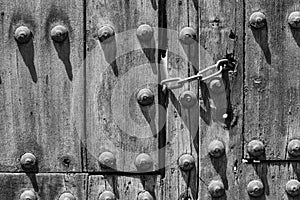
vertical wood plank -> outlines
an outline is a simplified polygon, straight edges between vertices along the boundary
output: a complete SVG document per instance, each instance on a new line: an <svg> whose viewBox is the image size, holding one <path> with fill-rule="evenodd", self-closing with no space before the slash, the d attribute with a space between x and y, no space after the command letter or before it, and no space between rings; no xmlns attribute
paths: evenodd
<svg viewBox="0 0 300 200"><path fill-rule="evenodd" d="M199 198L208 199L240 199L237 181L238 177L237 173L239 169L240 160L242 152L242 139L241 135L242 129L243 101L242 95L243 79L243 1L211 1L199 0L199 6L200 28L200 70L215 63L219 60L225 58L234 58L238 64L234 72L226 72L219 76L206 81L201 82L201 86L200 115L201 115L199 140L200 146L200 164L199 180L200 180ZM218 198L211 194L210 188L212 181L220 181L223 185L226 194L217 194ZM220 142L220 145L225 147L225 153L220 157L213 157L210 153L215 147L215 141ZM216 81L220 91L213 88ZM216 149L222 149L218 147Z"/></svg>
<svg viewBox="0 0 300 200"><path fill-rule="evenodd" d="M251 140L257 139L263 142L265 146L265 154L258 159L277 160L283 160L288 158L287 147L289 141L293 139L299 139L299 106L299 75L300 71L298 65L300 61L299 56L299 31L290 27L288 23L288 18L291 12L300 10L300 5L298 1L287 1L283 0L274 2L264 1L256 1L246 2L246 20L248 20L252 13L259 11L265 14L266 18L266 26L260 29L255 29L250 26L245 26L246 32L245 89L245 145L247 145ZM245 147L245 154L248 159L249 157L246 151L246 146Z"/></svg>
<svg viewBox="0 0 300 200"><path fill-rule="evenodd" d="M0 142L0 171L20 171L19 159L23 154L29 152L34 154L37 158L38 166L37 170L41 172L70 171L80 171L82 163L80 141L83 130L83 32L83 1L19 1L4 1L1 5L1 70L1 81L0 88L1 94L0 129L2 138ZM67 39L62 43L55 45L50 37L50 30L57 24L65 25L69 32ZM32 38L27 44L18 44L14 38L14 32L21 25L28 26L32 33Z"/></svg>

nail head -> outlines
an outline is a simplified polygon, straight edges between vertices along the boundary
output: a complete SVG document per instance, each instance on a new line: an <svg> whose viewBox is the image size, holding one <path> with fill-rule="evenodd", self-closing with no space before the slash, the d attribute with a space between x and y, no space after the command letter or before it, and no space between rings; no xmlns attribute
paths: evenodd
<svg viewBox="0 0 300 200"><path fill-rule="evenodd" d="M255 12L250 16L250 20L249 21L251 26L254 28L258 29L263 28L266 24L266 18L265 14L264 14L261 12Z"/></svg>
<svg viewBox="0 0 300 200"><path fill-rule="evenodd" d="M25 153L25 154L21 156L20 162L22 167L26 169L32 169L36 164L36 158L33 154L29 153Z"/></svg>
<svg viewBox="0 0 300 200"><path fill-rule="evenodd" d="M215 180L211 181L208 187L208 190L210 194L213 198L217 198L221 197L225 195L225 190L223 182L219 180Z"/></svg>
<svg viewBox="0 0 300 200"><path fill-rule="evenodd" d="M225 154L225 148L224 143L218 140L215 140L211 142L208 147L208 151L210 155L211 156L215 158L219 158Z"/></svg>
<svg viewBox="0 0 300 200"><path fill-rule="evenodd" d="M20 196L20 200L37 200L37 197L35 193L31 190L27 190L23 192Z"/></svg>
<svg viewBox="0 0 300 200"><path fill-rule="evenodd" d="M115 168L116 164L116 159L113 153L109 152L104 152L100 154L99 158L99 162L101 166L101 167L106 168Z"/></svg>
<svg viewBox="0 0 300 200"><path fill-rule="evenodd" d="M249 195L249 196L256 197L262 196L264 192L264 188L263 183L259 180L254 180L250 182L249 182L247 186L247 191Z"/></svg>
<svg viewBox="0 0 300 200"><path fill-rule="evenodd" d="M290 156L295 157L299 157L300 155L300 140L296 139L292 140L288 143L288 152Z"/></svg>
<svg viewBox="0 0 300 200"><path fill-rule="evenodd" d="M30 29L26 26L21 26L19 27L15 30L15 32L14 36L17 42L21 44L28 43L32 36L32 33Z"/></svg>
<svg viewBox="0 0 300 200"><path fill-rule="evenodd" d="M247 150L250 156L255 157L256 157L256 158L260 156L264 153L265 149L264 145L261 141L257 140L252 140L252 141L248 143L247 148Z"/></svg>
<svg viewBox="0 0 300 200"><path fill-rule="evenodd" d="M286 183L286 190L287 194L293 197L298 196L300 193L300 182L298 180L294 179L290 180Z"/></svg>
<svg viewBox="0 0 300 200"><path fill-rule="evenodd" d="M209 86L210 90L214 93L224 93L225 91L225 87L222 79L220 78L214 78L216 79L212 79L209 84Z"/></svg>
<svg viewBox="0 0 300 200"><path fill-rule="evenodd" d="M192 170L195 166L195 160L193 156L189 154L184 154L182 155L181 155L178 161L179 168L183 171L188 171Z"/></svg>
<svg viewBox="0 0 300 200"><path fill-rule="evenodd" d="M115 33L114 29L110 26L109 26L105 25L107 26L102 26L98 31L98 38L101 43L108 43L112 41L115 35Z"/></svg>
<svg viewBox="0 0 300 200"><path fill-rule="evenodd" d="M194 106L197 102L197 98L196 94L192 91L185 91L180 95L179 99L181 103L181 105L185 108L190 108Z"/></svg>
<svg viewBox="0 0 300 200"><path fill-rule="evenodd" d="M154 93L149 89L147 88L143 88L145 89L142 89L138 92L136 96L138 103L142 106L147 106L153 104L154 100L155 96L154 98Z"/></svg>
<svg viewBox="0 0 300 200"><path fill-rule="evenodd" d="M300 12L298 11L294 12L293 12L289 15L288 20L289 25L293 28L298 29L300 28Z"/></svg>
<svg viewBox="0 0 300 200"><path fill-rule="evenodd" d="M140 192L138 195L138 200L153 200L153 198L151 194L147 191L142 191L144 192Z"/></svg>
<svg viewBox="0 0 300 200"><path fill-rule="evenodd" d="M146 24L143 24L139 26L137 30L137 34L136 32L138 39L139 39L143 41L148 41L152 39L154 31L152 27L150 25Z"/></svg>
<svg viewBox="0 0 300 200"><path fill-rule="evenodd" d="M116 199L115 194L110 191L106 191L102 192L99 198L99 200L115 200Z"/></svg>
<svg viewBox="0 0 300 200"><path fill-rule="evenodd" d="M59 198L59 200L75 200L76 199L73 194L69 193L63 193Z"/></svg>
<svg viewBox="0 0 300 200"><path fill-rule="evenodd" d="M194 29L191 27L186 27L182 29L179 34L179 40L184 44L189 45L193 44L196 40L196 33L195 29Z"/></svg>
<svg viewBox="0 0 300 200"><path fill-rule="evenodd" d="M139 154L136 158L134 163L138 171L142 171L143 172L147 171L151 171L153 167L153 161L151 157L149 157L151 156L145 153L141 153L143 154Z"/></svg>
<svg viewBox="0 0 300 200"><path fill-rule="evenodd" d="M68 35L68 30L65 26L61 25L56 25L58 26L53 27L50 33L52 40L59 43L63 42L67 37Z"/></svg>

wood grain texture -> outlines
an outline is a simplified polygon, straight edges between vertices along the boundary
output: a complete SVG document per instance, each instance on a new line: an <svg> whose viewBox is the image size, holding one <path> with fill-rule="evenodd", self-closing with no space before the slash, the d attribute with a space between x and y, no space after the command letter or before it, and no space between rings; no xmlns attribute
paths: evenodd
<svg viewBox="0 0 300 200"><path fill-rule="evenodd" d="M157 103L157 79L156 52L153 48L156 46L157 28L157 15L155 3L148 0L138 1L116 1L106 2L100 0L96 1L89 1L87 7L87 89L87 131L88 171L101 171L98 161L98 156L103 152L108 151L113 153L116 158L116 165L115 170L122 171L137 171L134 163L135 157L142 153L146 153L150 155L154 163L153 170L158 169L158 141L157 134L160 128L157 123L159 107ZM144 88L148 88L152 90L155 95L155 103L149 106L143 107L138 104L136 100L136 95L139 90ZM110 43L100 43L97 37L97 32L103 25L108 25L114 28L115 32L115 36ZM154 28L154 34L153 38L145 42L140 41L136 35L136 30L142 24L148 24Z"/></svg>
<svg viewBox="0 0 300 200"><path fill-rule="evenodd" d="M232 73L225 73L209 80L201 82L201 93L200 110L201 118L200 123L199 146L199 166L200 170L199 175L199 199L215 199L209 194L208 187L209 183L214 180L222 181L226 194L217 199L243 199L239 197L238 183L236 182L242 151L241 135L242 131L243 100L242 96L243 76L243 1L211 1L199 0L200 34L200 70L215 63L220 59L233 57L238 63L236 70ZM219 158L214 158L209 155L209 144L215 140L219 140L225 145L225 154ZM211 84L218 79L223 88L218 92L211 88Z"/></svg>
<svg viewBox="0 0 300 200"><path fill-rule="evenodd" d="M98 200L100 195L105 191L109 191L114 193L116 199L129 200L137 199L138 195L143 192L148 191L152 196L154 200L160 200L159 194L160 196L159 189L159 177L151 176L111 176L93 175L89 177L89 182L88 199L93 200Z"/></svg>
<svg viewBox="0 0 300 200"><path fill-rule="evenodd" d="M26 190L31 190L35 192L39 199L59 199L60 195L66 192L73 194L77 199L81 200L86 199L87 183L87 174L54 174L56 173L48 174L41 174L5 173L0 173L0 192L1 198L6 199L15 200L19 200L20 195Z"/></svg>
<svg viewBox="0 0 300 200"><path fill-rule="evenodd" d="M245 42L246 47L245 56L245 131L245 145L253 139L260 139L265 145L265 155L260 159L275 160L283 160L288 158L286 148L289 141L295 138L299 138L299 96L299 76L300 70L298 66L300 61L299 56L299 30L294 30L290 28L287 19L291 12L300 10L300 6L299 1L293 1L282 0L278 1L246 1L246 22L252 13L258 11L263 12L266 16L267 25L261 29L254 29L245 24L246 34ZM245 152L245 157L249 157L246 151Z"/></svg>
<svg viewBox="0 0 300 200"><path fill-rule="evenodd" d="M163 199L198 199L198 180L197 178L199 170L198 166L199 146L198 142L199 126L198 81L191 83L186 83L182 88L174 89L168 91L169 99L167 119L167 135L166 158L166 175L164 181L163 192ZM167 1L166 7L167 11L168 39L168 78L180 77L185 78L195 74L198 70L199 65L198 60L198 8L197 1L184 1ZM195 161L195 165L193 169L189 171L182 171L179 167L178 159L184 154L188 154L193 156ZM185 44L181 42L179 36L182 29L189 27L194 29L196 33L196 37L192 44ZM182 100L186 91L194 92L196 98L195 103L192 107L188 108L183 105Z"/></svg>
<svg viewBox="0 0 300 200"><path fill-rule="evenodd" d="M83 38L83 1L26 1L17 1L4 1L1 5L1 65L0 74L1 78L0 91L0 132L1 136L0 147L0 171L20 171L19 160L23 154L27 152L33 153L38 159L38 171L43 172L81 171L81 150L80 143L83 132ZM69 29L69 36L61 45L55 45L50 37L51 28L60 23ZM32 30L33 38L26 44L17 44L14 38L15 29L21 25L26 25Z"/></svg>

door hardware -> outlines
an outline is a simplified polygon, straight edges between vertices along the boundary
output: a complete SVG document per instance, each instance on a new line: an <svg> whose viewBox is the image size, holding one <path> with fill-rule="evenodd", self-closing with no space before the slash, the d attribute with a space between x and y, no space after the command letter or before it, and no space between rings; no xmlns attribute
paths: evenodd
<svg viewBox="0 0 300 200"><path fill-rule="evenodd" d="M192 91L185 91L181 94L180 95L179 99L181 104L184 108L190 108L194 106L197 102L197 98L196 94Z"/></svg>
<svg viewBox="0 0 300 200"><path fill-rule="evenodd" d="M151 194L147 191L143 191L139 193L138 196L137 200L153 200L153 198Z"/></svg>
<svg viewBox="0 0 300 200"><path fill-rule="evenodd" d="M219 180L214 180L212 181L211 181L208 187L208 190L210 194L213 198L219 198L225 195L225 188L223 182Z"/></svg>
<svg viewBox="0 0 300 200"><path fill-rule="evenodd" d="M151 157L147 154L145 153L141 153L143 154L139 154L136 158L134 163L138 171L142 172L151 171L153 167L153 161Z"/></svg>
<svg viewBox="0 0 300 200"><path fill-rule="evenodd" d="M190 45L196 41L196 34L197 36L195 29L194 29L190 27L186 27L182 29L179 34L179 39L183 44Z"/></svg>
<svg viewBox="0 0 300 200"><path fill-rule="evenodd" d="M265 14L264 14L261 12L254 12L250 17L249 22L251 27L256 28L254 29L259 29L263 28L266 24L266 18Z"/></svg>
<svg viewBox="0 0 300 200"><path fill-rule="evenodd" d="M26 26L22 26L18 27L15 31L14 36L16 41L20 44L24 44L28 42L32 37L32 33L30 29Z"/></svg>
<svg viewBox="0 0 300 200"><path fill-rule="evenodd" d="M293 197L298 196L300 193L300 182L298 180L294 179L290 180L286 183L286 188L285 188L288 195L292 196Z"/></svg>
<svg viewBox="0 0 300 200"><path fill-rule="evenodd" d="M115 200L116 199L115 194L110 191L106 191L102 192L99 198L99 200Z"/></svg>
<svg viewBox="0 0 300 200"><path fill-rule="evenodd" d="M113 27L112 27L108 25L105 25L101 27L98 31L98 38L101 43L108 43L112 41L115 35L115 31L114 31Z"/></svg>
<svg viewBox="0 0 300 200"><path fill-rule="evenodd" d="M288 20L289 25L293 28L298 29L300 28L300 12L298 11L294 12L293 12L289 15Z"/></svg>
<svg viewBox="0 0 300 200"><path fill-rule="evenodd" d="M254 197L258 197L262 196L264 192L264 188L263 183L259 180L254 180L250 182L249 182L247 186L247 191L249 195L250 196Z"/></svg>
<svg viewBox="0 0 300 200"><path fill-rule="evenodd" d="M155 98L153 93L150 89L146 88L145 88L143 89L142 89L137 93L136 98L138 103L142 106L148 106L152 104L153 104L154 100L154 98Z"/></svg>
<svg viewBox="0 0 300 200"><path fill-rule="evenodd" d="M300 155L300 140L296 139L292 140L288 143L288 152L290 156L295 157L299 157Z"/></svg>
<svg viewBox="0 0 300 200"><path fill-rule="evenodd" d="M22 167L25 169L33 169L36 164L36 158L33 154L29 153L25 153L25 154L21 156L20 162Z"/></svg>
<svg viewBox="0 0 300 200"><path fill-rule="evenodd" d="M59 200L75 200L76 199L73 194L69 193L63 193L59 198Z"/></svg>
<svg viewBox="0 0 300 200"><path fill-rule="evenodd" d="M154 30L153 29L150 25L146 24L144 24L140 25L137 29L136 36L137 34L138 39L141 39L139 40L146 42L144 41L148 41L152 39L153 37Z"/></svg>
<svg viewBox="0 0 300 200"><path fill-rule="evenodd" d="M23 192L20 196L20 200L37 200L37 197L35 193L31 190L27 190Z"/></svg>
<svg viewBox="0 0 300 200"><path fill-rule="evenodd" d="M209 144L208 149L209 155L215 158L219 158L223 155L225 154L225 148L224 143L218 140L215 140L213 141Z"/></svg>
<svg viewBox="0 0 300 200"><path fill-rule="evenodd" d="M116 159L113 153L109 152L104 152L100 154L99 158L99 162L102 168L115 168L116 164Z"/></svg>
<svg viewBox="0 0 300 200"><path fill-rule="evenodd" d="M59 43L63 42L67 37L68 35L68 30L65 26L61 25L56 25L58 26L53 27L50 33L52 40Z"/></svg>
<svg viewBox="0 0 300 200"><path fill-rule="evenodd" d="M178 164L180 169L183 171L189 171L195 167L195 160L193 156L189 154L183 154L178 160Z"/></svg>
<svg viewBox="0 0 300 200"><path fill-rule="evenodd" d="M247 147L247 151L251 157L252 157L256 158L260 156L264 153L265 149L264 145L261 141L257 140L252 140L252 141L248 143Z"/></svg>

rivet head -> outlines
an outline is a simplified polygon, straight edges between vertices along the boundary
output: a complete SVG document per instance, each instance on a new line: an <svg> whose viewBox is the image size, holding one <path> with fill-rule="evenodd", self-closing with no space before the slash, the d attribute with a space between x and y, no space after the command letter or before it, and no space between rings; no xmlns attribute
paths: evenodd
<svg viewBox="0 0 300 200"><path fill-rule="evenodd" d="M287 194L293 197L298 196L300 193L300 182L298 180L294 179L290 180L286 183L286 190Z"/></svg>
<svg viewBox="0 0 300 200"><path fill-rule="evenodd" d="M29 41L31 38L32 37L32 33L30 29L26 26L22 26L18 27L15 31L15 34L14 35L15 39L18 43L23 44L29 42Z"/></svg>
<svg viewBox="0 0 300 200"><path fill-rule="evenodd" d="M254 157L258 157L262 155L263 154L265 149L264 145L261 141L257 140L252 140L252 141L248 143L247 148L247 150L250 156Z"/></svg>
<svg viewBox="0 0 300 200"><path fill-rule="evenodd" d="M208 187L208 190L210 194L213 198L218 198L225 195L225 188L223 182L219 180L214 180L212 181L211 181Z"/></svg>
<svg viewBox="0 0 300 200"><path fill-rule="evenodd" d="M179 100L180 101L182 106L185 108L190 108L194 106L197 102L197 97L195 93L191 91L185 91L180 95Z"/></svg>
<svg viewBox="0 0 300 200"><path fill-rule="evenodd" d="M264 192L264 188L263 183L259 180L254 180L250 182L249 182L247 186L247 191L249 195L249 196L256 197L262 196Z"/></svg>
<svg viewBox="0 0 300 200"><path fill-rule="evenodd" d="M143 24L139 26L136 33L139 40L146 41L148 41L152 39L154 31L152 27L150 25L146 24Z"/></svg>
<svg viewBox="0 0 300 200"><path fill-rule="evenodd" d="M21 166L26 169L32 169L36 164L36 158L33 154L29 153L25 153L24 156L23 154L20 160Z"/></svg>
<svg viewBox="0 0 300 200"><path fill-rule="evenodd" d="M115 33L114 29L110 26L102 26L98 31L98 38L100 42L104 43L108 43L112 41L115 35Z"/></svg>
<svg viewBox="0 0 300 200"><path fill-rule="evenodd" d="M59 198L59 200L75 200L76 199L73 194L69 193L63 193Z"/></svg>
<svg viewBox="0 0 300 200"><path fill-rule="evenodd" d="M293 28L298 29L300 28L300 12L298 11L294 12L293 12L289 15L288 20L289 25Z"/></svg>
<svg viewBox="0 0 300 200"><path fill-rule="evenodd" d="M209 86L210 90L214 93L224 93L225 91L225 87L223 83L223 80L220 78L214 78L216 79L212 79L209 84Z"/></svg>
<svg viewBox="0 0 300 200"><path fill-rule="evenodd" d="M250 17L249 24L250 22L251 27L258 29L263 28L266 24L266 16L261 12L254 12Z"/></svg>
<svg viewBox="0 0 300 200"><path fill-rule="evenodd" d="M153 104L154 100L154 94L150 89L146 88L145 88L143 89L142 89L138 92L136 96L137 100L138 103L143 106L147 106Z"/></svg>
<svg viewBox="0 0 300 200"><path fill-rule="evenodd" d="M188 171L194 168L195 166L195 160L193 156L189 154L184 154L183 156L182 154L178 160L178 164L180 169L184 171Z"/></svg>
<svg viewBox="0 0 300 200"><path fill-rule="evenodd" d="M295 157L299 157L300 155L300 140L296 139L292 140L288 143L288 152L290 156Z"/></svg>
<svg viewBox="0 0 300 200"><path fill-rule="evenodd" d="M151 194L147 191L142 191L144 192L140 192L138 195L138 198L136 199L141 200L153 200L154 199Z"/></svg>
<svg viewBox="0 0 300 200"><path fill-rule="evenodd" d="M37 200L37 197L35 193L31 190L27 190L23 192L20 196L20 200Z"/></svg>
<svg viewBox="0 0 300 200"><path fill-rule="evenodd" d="M106 191L102 192L99 198L99 200L115 200L116 198L114 194L115 193L113 193L110 191Z"/></svg>
<svg viewBox="0 0 300 200"><path fill-rule="evenodd" d="M209 144L208 149L209 155L215 158L218 158L224 155L225 153L225 148L224 143L218 140L215 140L213 141Z"/></svg>
<svg viewBox="0 0 300 200"><path fill-rule="evenodd" d="M184 44L188 45L193 44L196 40L197 34L195 30L196 29L194 29L190 27L186 27L182 29L179 34L179 40Z"/></svg>
<svg viewBox="0 0 300 200"><path fill-rule="evenodd" d="M149 157L151 156L145 153L141 153L143 154L139 154L136 158L134 163L138 171L144 172L147 171L151 171L153 167L153 161L151 157Z"/></svg>
<svg viewBox="0 0 300 200"><path fill-rule="evenodd" d="M101 167L106 168L115 168L116 163L116 159L113 153L109 152L104 152L100 154L99 158L99 162L101 166Z"/></svg>
<svg viewBox="0 0 300 200"><path fill-rule="evenodd" d="M63 42L67 37L68 35L68 30L65 26L61 25L56 25L58 26L53 27L50 33L52 40L59 43Z"/></svg>

